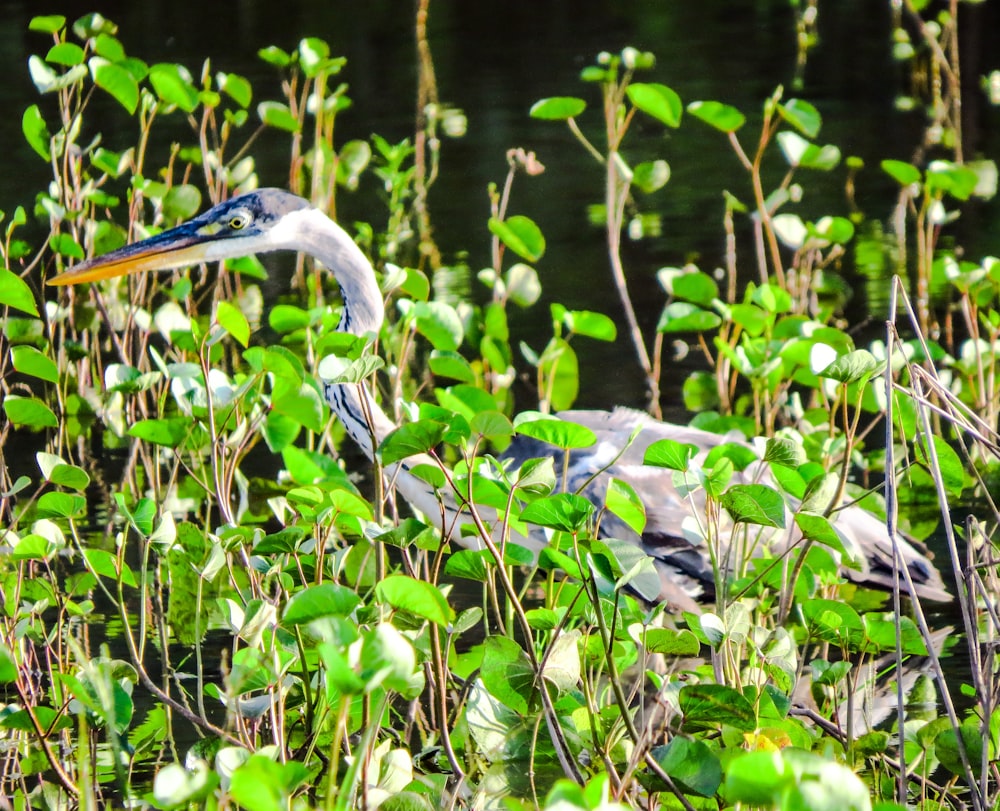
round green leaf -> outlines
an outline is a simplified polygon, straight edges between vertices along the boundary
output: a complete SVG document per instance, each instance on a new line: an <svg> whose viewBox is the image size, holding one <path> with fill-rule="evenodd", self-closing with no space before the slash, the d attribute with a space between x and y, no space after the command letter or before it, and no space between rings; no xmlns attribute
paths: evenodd
<svg viewBox="0 0 1000 811"><path fill-rule="evenodd" d="M734 132L742 127L746 120L744 115L737 108L714 101L696 101L688 104L687 109L690 114L717 129L727 133Z"/></svg>
<svg viewBox="0 0 1000 811"><path fill-rule="evenodd" d="M553 97L537 101L531 108L529 114L533 118L547 120L563 120L580 115L586 107L584 100L574 97Z"/></svg>
<svg viewBox="0 0 1000 811"><path fill-rule="evenodd" d="M494 217L490 218L488 224L490 231L500 239L502 243L523 258L531 262L536 262L545 254L545 240L543 234L533 220L523 215L514 215L504 220L500 220Z"/></svg>
<svg viewBox="0 0 1000 811"><path fill-rule="evenodd" d="M454 612L439 589L432 584L403 575L391 575L376 585L376 595L378 599L398 609L407 611L443 627L454 621L455 617Z"/></svg>
<svg viewBox="0 0 1000 811"><path fill-rule="evenodd" d="M680 125L683 108L681 100L677 93L665 85L657 83L632 83L626 90L629 100L639 109L670 127L676 128Z"/></svg>

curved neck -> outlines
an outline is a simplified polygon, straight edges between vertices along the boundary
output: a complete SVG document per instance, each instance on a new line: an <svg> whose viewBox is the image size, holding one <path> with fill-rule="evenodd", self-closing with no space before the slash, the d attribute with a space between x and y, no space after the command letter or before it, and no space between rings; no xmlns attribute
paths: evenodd
<svg viewBox="0 0 1000 811"><path fill-rule="evenodd" d="M296 233L298 247L313 256L332 272L343 294L343 310L338 330L358 335L373 333L377 335L384 321L384 308L383 299L371 264L363 252L343 229L318 209L303 209Z"/></svg>

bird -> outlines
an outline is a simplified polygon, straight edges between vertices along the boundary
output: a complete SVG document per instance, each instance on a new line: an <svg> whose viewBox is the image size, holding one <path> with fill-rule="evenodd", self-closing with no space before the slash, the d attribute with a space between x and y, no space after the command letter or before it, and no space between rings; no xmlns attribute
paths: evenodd
<svg viewBox="0 0 1000 811"><path fill-rule="evenodd" d="M695 467L715 448L733 438L694 428L660 421L635 409L617 408L611 411L585 410L562 412L557 417L589 427L597 437L593 448L573 451L566 460L535 440L517 436L505 455L515 465L530 457L552 456L569 492L578 490L600 507L612 476L628 482L646 506L647 522L641 534L610 516L601 522L602 533L636 543L655 560L659 577L659 593L643 595L681 609L696 609L704 599L714 598L715 575L706 543L694 529L706 507L704 492L680 493L672 471L643 464L643 452L657 440L667 438L696 446ZM133 273L171 269L274 251L290 251L310 255L332 273L343 294L338 330L359 336L378 335L384 320L384 299L372 264L350 235L325 213L301 197L278 188L260 188L223 201L190 220L148 238L82 262L46 282L55 286L75 285ZM847 550L856 550L854 568L843 567L845 577L860 584L885 588L891 584L898 558L909 571L917 596L941 602L951 599L939 572L917 542L898 537L894 545L883 522L857 505L838 509L832 523ZM461 547L483 548L483 528L498 516L483 508L478 531L468 532L468 507L413 472L420 464L440 464L428 454L418 454L384 467L387 480L417 512L438 523ZM348 434L369 460L374 461L380 445L398 426L382 409L366 384L330 382L325 387L326 398ZM774 530L760 544L779 554L801 541L790 528ZM736 472L733 483L773 483L763 461ZM537 555L549 540L543 532L533 531L514 539Z"/></svg>

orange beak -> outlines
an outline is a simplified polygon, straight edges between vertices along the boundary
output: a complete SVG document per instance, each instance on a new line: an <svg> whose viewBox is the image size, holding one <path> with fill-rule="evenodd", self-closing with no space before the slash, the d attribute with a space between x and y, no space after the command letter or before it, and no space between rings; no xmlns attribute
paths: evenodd
<svg viewBox="0 0 1000 811"><path fill-rule="evenodd" d="M58 286L73 285L147 271L174 269L207 261L206 246L212 239L201 230L205 224L193 221L176 227L142 241L125 246L101 256L84 261L68 271L48 280L47 285Z"/></svg>

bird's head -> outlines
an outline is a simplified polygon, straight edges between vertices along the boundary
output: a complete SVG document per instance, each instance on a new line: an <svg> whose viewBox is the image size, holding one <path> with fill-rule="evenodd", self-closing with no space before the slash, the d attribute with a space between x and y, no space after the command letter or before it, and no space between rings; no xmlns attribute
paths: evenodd
<svg viewBox="0 0 1000 811"><path fill-rule="evenodd" d="M266 188L241 195L219 204L187 222L156 235L83 262L66 272L47 281L49 285L72 285L146 271L175 269L205 262L240 257L263 252L294 248L294 229L286 227L297 213L310 209L309 203L302 198L279 189Z"/></svg>

